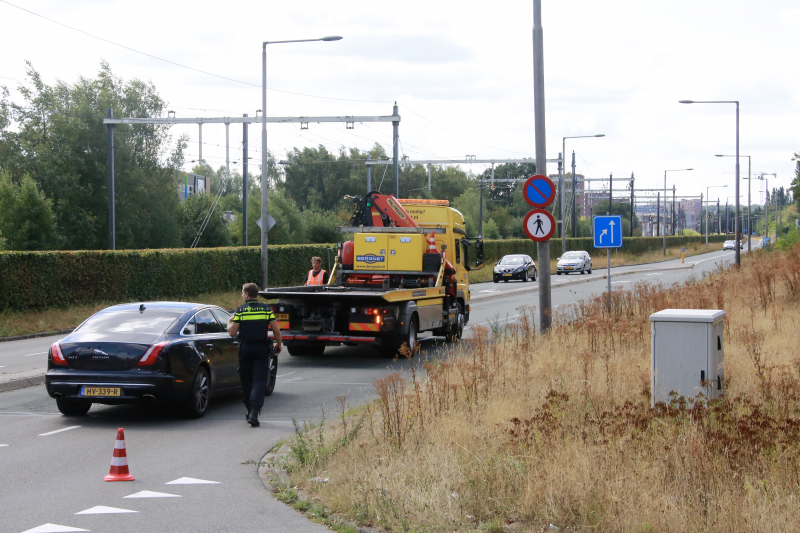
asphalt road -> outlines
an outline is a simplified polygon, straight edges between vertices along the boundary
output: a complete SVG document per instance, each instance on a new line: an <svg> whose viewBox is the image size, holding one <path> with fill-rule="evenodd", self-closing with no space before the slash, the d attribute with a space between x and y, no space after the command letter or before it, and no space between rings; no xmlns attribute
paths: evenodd
<svg viewBox="0 0 800 533"><path fill-rule="evenodd" d="M156 407L95 405L86 417L70 418L61 416L41 385L0 394L0 480L3 486L0 513L3 531L184 532L238 532L329 531L272 498L262 485L254 466L241 463L259 458L293 430L292 420L319 422L323 412L330 421L340 411L338 397L345 397L349 406L374 397L373 381L393 371L408 372L408 361L393 362L367 347L328 349L323 357L292 357L281 354L276 391L266 400L260 428L250 428L244 420L244 408L237 397L215 399L203 420L185 420L177 412ZM510 283L474 285L471 326L514 318L520 305L538 305L537 283ZM720 262L732 262L734 252L717 252L691 258L692 268L675 269L675 261L612 270L612 286L618 291L638 281L671 284L714 270ZM592 275L553 276L552 306L556 307L606 291L605 269L596 269ZM57 337L0 343L0 365L10 369L35 369L46 356L42 354ZM132 482L108 483L102 479L108 472L118 426L124 428ZM441 355L440 339L421 338L427 358ZM125 498L142 491L165 493L174 497ZM184 477L217 482L198 484L166 484ZM129 512L77 514L101 506ZM53 524L78 529L62 529L44 524Z"/></svg>

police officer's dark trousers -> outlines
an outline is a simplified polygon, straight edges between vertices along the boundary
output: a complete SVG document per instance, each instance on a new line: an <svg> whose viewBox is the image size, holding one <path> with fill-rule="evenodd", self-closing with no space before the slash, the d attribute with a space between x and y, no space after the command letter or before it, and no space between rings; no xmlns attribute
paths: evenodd
<svg viewBox="0 0 800 533"><path fill-rule="evenodd" d="M261 408L264 403L265 391L268 379L271 344L265 343L249 343L245 341L240 344L239 353L239 366L238 370L243 391L243 402L249 411L254 408Z"/></svg>

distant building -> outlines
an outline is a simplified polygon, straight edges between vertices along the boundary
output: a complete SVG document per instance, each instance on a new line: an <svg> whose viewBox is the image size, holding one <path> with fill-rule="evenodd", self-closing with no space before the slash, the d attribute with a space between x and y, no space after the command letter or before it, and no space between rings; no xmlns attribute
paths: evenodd
<svg viewBox="0 0 800 533"><path fill-rule="evenodd" d="M184 178L182 183L179 184L178 188L179 196L182 201L186 199L191 195L196 194L210 194L210 178L192 173L182 173Z"/></svg>

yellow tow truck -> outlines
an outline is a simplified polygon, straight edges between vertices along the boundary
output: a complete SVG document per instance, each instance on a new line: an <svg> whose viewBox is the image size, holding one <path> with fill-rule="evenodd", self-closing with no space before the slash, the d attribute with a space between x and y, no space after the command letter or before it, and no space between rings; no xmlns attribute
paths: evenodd
<svg viewBox="0 0 800 533"><path fill-rule="evenodd" d="M459 341L470 316L469 271L483 266L483 241L467 237L463 215L445 200L399 199L372 191L364 197L348 196L356 205L349 225L339 229L344 233L353 234L353 240L341 244L328 283L324 285L273 288L260 293L263 298L279 301L272 306L282 332L282 337L291 355L321 355L328 346L369 344L393 356L404 343L413 350L416 346L418 333L429 331L450 341Z"/></svg>

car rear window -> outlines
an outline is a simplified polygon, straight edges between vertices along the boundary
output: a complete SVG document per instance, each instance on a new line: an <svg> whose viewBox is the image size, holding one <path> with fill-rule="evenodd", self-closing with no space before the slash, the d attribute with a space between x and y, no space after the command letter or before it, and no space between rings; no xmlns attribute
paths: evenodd
<svg viewBox="0 0 800 533"><path fill-rule="evenodd" d="M141 333L160 334L165 332L172 322L183 313L173 310L146 310L142 312L135 310L127 310L125 311L109 311L98 314L87 320L78 330L82 333L101 333L105 332L114 333Z"/></svg>

